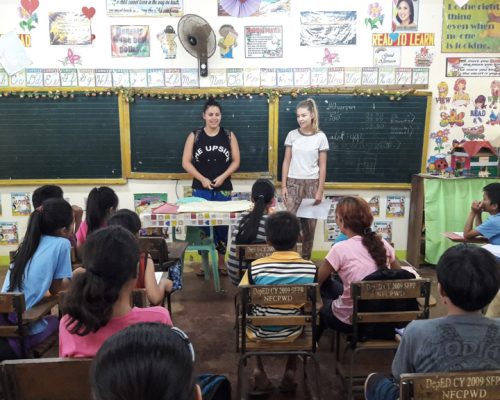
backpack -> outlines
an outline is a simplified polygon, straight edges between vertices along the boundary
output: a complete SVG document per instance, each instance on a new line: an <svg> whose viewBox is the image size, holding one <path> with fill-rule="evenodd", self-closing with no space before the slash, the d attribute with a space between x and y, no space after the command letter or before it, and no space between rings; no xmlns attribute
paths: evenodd
<svg viewBox="0 0 500 400"><path fill-rule="evenodd" d="M416 299L391 299L389 300L381 300L359 301L359 311L366 312L379 312L402 311L412 311L420 309ZM394 339L395 332L395 328L402 328L406 326L408 322L402 322L398 323L361 324L360 328L360 341L371 339L389 340ZM363 281L387 280L410 279L415 279L414 275L408 271L403 269L392 269L384 268L376 271L364 278Z"/></svg>
<svg viewBox="0 0 500 400"><path fill-rule="evenodd" d="M197 383L200 387L202 392L202 400L231 400L231 385L229 380L224 375L210 374L202 374L197 377Z"/></svg>

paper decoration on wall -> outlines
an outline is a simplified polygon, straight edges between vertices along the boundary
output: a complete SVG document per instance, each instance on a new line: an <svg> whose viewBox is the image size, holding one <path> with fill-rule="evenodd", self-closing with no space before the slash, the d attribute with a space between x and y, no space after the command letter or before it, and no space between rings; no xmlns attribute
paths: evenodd
<svg viewBox="0 0 500 400"><path fill-rule="evenodd" d="M174 41L177 36L175 30L172 25L167 25L162 32L158 33L157 38L160 42L163 53L165 59L175 59L176 57L177 43Z"/></svg>
<svg viewBox="0 0 500 400"><path fill-rule="evenodd" d="M446 77L492 77L500 75L500 57L453 57L451 58L446 58Z"/></svg>
<svg viewBox="0 0 500 400"><path fill-rule="evenodd" d="M134 196L134 203L135 213L139 214L148 208L152 209L158 207L167 202L168 197L168 193L135 193Z"/></svg>
<svg viewBox="0 0 500 400"><path fill-rule="evenodd" d="M90 7L90 8L83 6L81 12L82 10L83 15L85 15L85 17L89 19L89 22L92 19L96 12L95 8L94 7ZM96 35L91 33L90 38L90 40L92 43L96 36L94 36Z"/></svg>
<svg viewBox="0 0 500 400"><path fill-rule="evenodd" d="M18 238L18 229L17 222L0 222L0 246L14 245L19 245Z"/></svg>
<svg viewBox="0 0 500 400"><path fill-rule="evenodd" d="M377 2L369 4L368 9L368 15L369 15L365 20L365 24L366 26L370 26L371 30L381 27L383 23L384 18L384 14L382 14L382 7L378 4L380 3Z"/></svg>
<svg viewBox="0 0 500 400"><path fill-rule="evenodd" d="M426 46L426 47L435 45L435 38L434 33L402 33L394 32L392 33L372 33L372 46L376 47L387 46Z"/></svg>
<svg viewBox="0 0 500 400"><path fill-rule="evenodd" d="M31 34L23 33L22 33L17 34L17 35L23 46L27 48L31 47ZM0 34L0 38L2 35L3 34Z"/></svg>
<svg viewBox="0 0 500 400"><path fill-rule="evenodd" d="M447 143L449 140L450 130L448 129L443 129L438 131L430 133L430 138L434 140L435 141L435 145L434 150L439 153L445 148L444 143Z"/></svg>
<svg viewBox="0 0 500 400"><path fill-rule="evenodd" d="M68 48L66 56L62 59L59 60L64 66L71 65L71 66L80 65L82 64L81 57L80 55L75 54L73 50L70 48Z"/></svg>
<svg viewBox="0 0 500 400"><path fill-rule="evenodd" d="M392 221L374 221L373 226L373 230L385 240L388 242L392 242Z"/></svg>
<svg viewBox="0 0 500 400"><path fill-rule="evenodd" d="M221 58L233 58L233 47L237 47L237 42L238 34L232 25L224 24L219 29L219 33L221 37L218 42L219 51L220 51Z"/></svg>
<svg viewBox="0 0 500 400"><path fill-rule="evenodd" d="M157 16L168 16L179 17L183 15L183 0L106 0L107 15L115 17L118 16L135 16L133 17L142 16L148 17Z"/></svg>
<svg viewBox="0 0 500 400"><path fill-rule="evenodd" d="M327 48L324 49L324 54L322 60L321 65L326 65L330 64L331 65L334 63L339 63L340 61L338 54L339 53L333 53Z"/></svg>
<svg viewBox="0 0 500 400"><path fill-rule="evenodd" d="M444 53L496 53L500 52L500 42L499 38L500 26L500 11L498 8L498 0L472 0L460 7L454 0L443 0L443 7L442 37L441 50Z"/></svg>
<svg viewBox="0 0 500 400"><path fill-rule="evenodd" d="M38 15L34 11L38 8L39 4L39 0L21 0L20 5L18 8L19 15L22 20L18 23L21 29L30 31L35 28L38 21Z"/></svg>
<svg viewBox="0 0 500 400"><path fill-rule="evenodd" d="M430 67L432 63L433 59L433 55L429 50L427 47L422 47L420 50L415 53L415 66L420 67Z"/></svg>
<svg viewBox="0 0 500 400"><path fill-rule="evenodd" d="M448 84L444 81L442 81L438 83L437 87L438 93L438 97L436 97L436 102L440 105L439 109L442 110L447 110L447 106L446 106L450 101L450 97L447 97L449 89Z"/></svg>
<svg viewBox="0 0 500 400"><path fill-rule="evenodd" d="M463 134L464 132L464 137L468 140L480 140L485 139L484 131L485 129L483 125L467 128L462 128Z"/></svg>
<svg viewBox="0 0 500 400"><path fill-rule="evenodd" d="M492 110L490 113L489 118L489 119L486 123L486 124L491 125L495 125L499 124L500 126L500 112L496 113Z"/></svg>
<svg viewBox="0 0 500 400"><path fill-rule="evenodd" d="M92 40L91 25L90 20L83 13L65 12L49 12L49 25L50 45L90 45Z"/></svg>
<svg viewBox="0 0 500 400"><path fill-rule="evenodd" d="M404 217L405 211L405 200L404 196L392 195L394 196L387 196L387 203L386 218L399 218Z"/></svg>
<svg viewBox="0 0 500 400"><path fill-rule="evenodd" d="M399 66L401 63L401 47L375 47L373 51L374 51L374 58L373 56L375 66Z"/></svg>
<svg viewBox="0 0 500 400"><path fill-rule="evenodd" d="M417 30L418 24L418 0L393 0L393 14L392 31L402 31Z"/></svg>
<svg viewBox="0 0 500 400"><path fill-rule="evenodd" d="M11 198L12 216L30 216L31 212L30 194L26 192L13 192L11 194Z"/></svg>
<svg viewBox="0 0 500 400"><path fill-rule="evenodd" d="M486 97L483 95L478 95L474 101L474 110L471 110L470 115L473 119L473 123L482 123L483 119L482 118L486 116Z"/></svg>
<svg viewBox="0 0 500 400"><path fill-rule="evenodd" d="M445 171L448 167L448 163L446 159L446 155L442 154L438 154L430 157L427 161L427 172L433 174L437 174Z"/></svg>
<svg viewBox="0 0 500 400"><path fill-rule="evenodd" d="M441 127L445 127L449 125L451 127L456 126L460 127L464 125L464 121L463 121L465 114L464 112L459 112L458 113L456 109L451 109L449 114L445 112L441 112L440 117L441 118L440 125Z"/></svg>
<svg viewBox="0 0 500 400"><path fill-rule="evenodd" d="M283 57L283 26L245 26L245 58L279 58Z"/></svg>
<svg viewBox="0 0 500 400"><path fill-rule="evenodd" d="M290 6L291 0L218 0L218 15L221 16L246 17L253 16L266 16L276 14L290 14Z"/></svg>
<svg viewBox="0 0 500 400"><path fill-rule="evenodd" d="M468 106L470 102L470 98L469 94L465 92L467 84L466 80L462 78L460 78L455 81L453 91L454 89L454 94L452 98L452 102L455 107L464 107Z"/></svg>
<svg viewBox="0 0 500 400"><path fill-rule="evenodd" d="M10 32L0 37L0 65L4 68L8 75L13 75L19 72L24 68L28 67L32 63L25 48L23 46L14 32ZM26 82L18 82L22 84Z"/></svg>
<svg viewBox="0 0 500 400"><path fill-rule="evenodd" d="M356 33L357 15L356 11L302 11L300 19L301 24L300 43L301 46L327 46L352 45L356 45Z"/></svg>
<svg viewBox="0 0 500 400"><path fill-rule="evenodd" d="M496 109L500 99L500 80L493 80L490 86L491 90L491 97L489 97L489 103L490 103L489 107L495 109Z"/></svg>
<svg viewBox="0 0 500 400"><path fill-rule="evenodd" d="M377 196L373 196L369 201L369 204L371 212L373 217L379 216L380 212L380 197L379 195L375 195Z"/></svg>
<svg viewBox="0 0 500 400"><path fill-rule="evenodd" d="M111 25L111 39L112 57L149 57L150 51L149 26L145 25Z"/></svg>

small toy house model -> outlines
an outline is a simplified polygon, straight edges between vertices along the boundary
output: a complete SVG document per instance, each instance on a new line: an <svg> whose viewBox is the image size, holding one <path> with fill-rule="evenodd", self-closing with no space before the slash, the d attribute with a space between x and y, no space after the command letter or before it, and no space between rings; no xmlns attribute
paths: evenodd
<svg viewBox="0 0 500 400"><path fill-rule="evenodd" d="M463 175L467 172L471 175L478 176L498 177L498 164L499 158L496 149L491 145L489 141L468 141L457 145L451 150L451 166L455 171L456 174Z"/></svg>

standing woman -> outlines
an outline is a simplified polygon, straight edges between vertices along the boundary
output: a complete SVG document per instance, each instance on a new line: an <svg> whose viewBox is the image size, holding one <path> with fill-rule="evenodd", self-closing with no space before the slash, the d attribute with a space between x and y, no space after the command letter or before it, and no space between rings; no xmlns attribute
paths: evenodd
<svg viewBox="0 0 500 400"><path fill-rule="evenodd" d="M193 196L200 197L212 201L230 201L232 188L231 174L239 168L240 162L240 152L237 139L234 133L221 127L222 111L220 104L212 98L206 101L203 110L202 117L204 121L204 127L197 129L189 134L185 144L182 160L182 166L193 178L192 186L193 190ZM214 230L214 239L219 256L219 267L225 266L224 257L226 250L228 231L228 226L216 226Z"/></svg>
<svg viewBox="0 0 500 400"><path fill-rule="evenodd" d="M319 204L322 200L326 175L327 152L329 148L327 137L319 128L319 115L314 99L308 98L297 105L296 111L299 128L289 132L285 141L285 154L282 169L282 194L287 210L295 214L303 198L315 198L314 205ZM300 218L303 241L303 248L302 255L304 259L310 259L313 245L316 223L316 219L310 219Z"/></svg>

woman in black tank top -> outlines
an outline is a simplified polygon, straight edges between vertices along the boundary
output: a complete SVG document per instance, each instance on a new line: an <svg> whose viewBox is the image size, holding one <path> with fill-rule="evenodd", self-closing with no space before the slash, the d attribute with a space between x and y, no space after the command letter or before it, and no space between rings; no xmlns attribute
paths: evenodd
<svg viewBox="0 0 500 400"><path fill-rule="evenodd" d="M232 184L230 175L240 167L240 153L237 139L234 133L221 127L222 112L220 104L211 97L204 105L202 116L204 121L204 127L189 133L185 143L182 160L182 166L193 178L193 196L205 198L210 201L229 201L231 197ZM214 238L219 254L219 266L225 266L224 258L227 242L228 226L219 226L214 228Z"/></svg>

